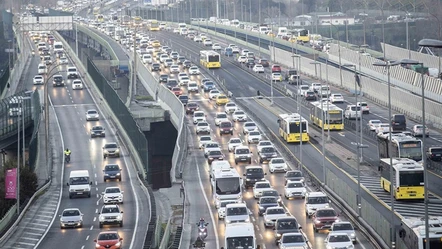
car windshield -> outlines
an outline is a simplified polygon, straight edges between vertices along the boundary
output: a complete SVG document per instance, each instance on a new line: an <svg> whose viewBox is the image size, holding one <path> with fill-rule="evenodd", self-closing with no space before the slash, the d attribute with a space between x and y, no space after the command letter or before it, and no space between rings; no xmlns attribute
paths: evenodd
<svg viewBox="0 0 442 249"><path fill-rule="evenodd" d="M246 215L248 214L247 209L246 207L231 207L226 209L226 214L229 215Z"/></svg>
<svg viewBox="0 0 442 249"><path fill-rule="evenodd" d="M91 129L95 131L99 131L103 130L103 127L99 126L96 126Z"/></svg>
<svg viewBox="0 0 442 249"><path fill-rule="evenodd" d="M293 218L290 219L278 220L277 225L277 229L282 229L280 230L289 229L297 229L298 227L297 221Z"/></svg>
<svg viewBox="0 0 442 249"><path fill-rule="evenodd" d="M190 108L196 108L198 105L195 103L188 103L187 107Z"/></svg>
<svg viewBox="0 0 442 249"><path fill-rule="evenodd" d="M349 235L330 235L328 241L331 242L346 242L350 241L350 240L348 236Z"/></svg>
<svg viewBox="0 0 442 249"><path fill-rule="evenodd" d="M208 123L202 122L200 122L196 125L199 126L208 126Z"/></svg>
<svg viewBox="0 0 442 249"><path fill-rule="evenodd" d="M218 150L213 150L215 151L210 151L209 154L211 156L217 156L222 155L222 152Z"/></svg>
<svg viewBox="0 0 442 249"><path fill-rule="evenodd" d="M119 169L120 169L118 165L106 165L105 167L105 171L119 171Z"/></svg>
<svg viewBox="0 0 442 249"><path fill-rule="evenodd" d="M268 146L273 144L269 141L262 141L258 144L261 146Z"/></svg>
<svg viewBox="0 0 442 249"><path fill-rule="evenodd" d="M104 207L102 210L102 212L103 214L108 213L119 213L119 211L118 207Z"/></svg>
<svg viewBox="0 0 442 249"><path fill-rule="evenodd" d="M198 112L194 114L194 117L201 117L205 116L205 114L201 112L199 114Z"/></svg>
<svg viewBox="0 0 442 249"><path fill-rule="evenodd" d="M261 168L250 168L246 170L247 174L254 173L262 173L263 171L263 169Z"/></svg>
<svg viewBox="0 0 442 249"><path fill-rule="evenodd" d="M285 163L284 159L272 159L271 163L272 162L274 164L281 164Z"/></svg>
<svg viewBox="0 0 442 249"><path fill-rule="evenodd" d="M311 197L308 199L308 203L311 204L323 204L328 203L328 198L326 197Z"/></svg>
<svg viewBox="0 0 442 249"><path fill-rule="evenodd" d="M277 199L274 197L267 197L263 198L263 196L260 200L260 203L277 203Z"/></svg>
<svg viewBox="0 0 442 249"><path fill-rule="evenodd" d="M262 195L265 196L279 196L278 192L273 190L268 190L270 191L263 191Z"/></svg>
<svg viewBox="0 0 442 249"><path fill-rule="evenodd" d="M113 143L111 144L107 144L106 143L105 148L117 148L117 145Z"/></svg>
<svg viewBox="0 0 442 249"><path fill-rule="evenodd" d="M227 115L225 114L217 114L216 118L220 119L223 118L227 118Z"/></svg>
<svg viewBox="0 0 442 249"><path fill-rule="evenodd" d="M236 149L235 154L248 154L249 153L249 149Z"/></svg>
<svg viewBox="0 0 442 249"><path fill-rule="evenodd" d="M245 123L245 125L243 126L248 127L253 127L257 126L253 123Z"/></svg>
<svg viewBox="0 0 442 249"><path fill-rule="evenodd" d="M115 233L102 233L104 234L100 234L98 237L98 240L116 240L118 239L118 235Z"/></svg>
<svg viewBox="0 0 442 249"><path fill-rule="evenodd" d="M302 177L302 173L301 172L293 171L291 172L287 172L287 177Z"/></svg>
<svg viewBox="0 0 442 249"><path fill-rule="evenodd" d="M105 193L120 193L120 189L118 188L107 188L105 191Z"/></svg>
<svg viewBox="0 0 442 249"><path fill-rule="evenodd" d="M220 204L221 207L225 207L229 204L234 204L237 202L235 201L225 201L221 202L221 206Z"/></svg>
<svg viewBox="0 0 442 249"><path fill-rule="evenodd" d="M345 223L341 224L334 224L333 227L333 231L344 230L354 230L353 226L349 223Z"/></svg>
<svg viewBox="0 0 442 249"><path fill-rule="evenodd" d="M86 113L91 114L97 114L97 111L89 111Z"/></svg>
<svg viewBox="0 0 442 249"><path fill-rule="evenodd" d="M80 185L89 184L89 178L87 177L71 177L69 181L70 181L70 185Z"/></svg>
<svg viewBox="0 0 442 249"><path fill-rule="evenodd" d="M275 149L272 147L264 147L263 149L262 147L262 152L265 153L271 153L275 152Z"/></svg>
<svg viewBox="0 0 442 249"><path fill-rule="evenodd" d="M289 188L302 188L303 186L303 184L301 183L290 183L286 186Z"/></svg>
<svg viewBox="0 0 442 249"><path fill-rule="evenodd" d="M220 146L216 143L208 143L210 144L206 144L206 148L217 148Z"/></svg>
<svg viewBox="0 0 442 249"><path fill-rule="evenodd" d="M231 138L230 143L234 144L239 143L241 143L241 140L239 139L232 139Z"/></svg>
<svg viewBox="0 0 442 249"><path fill-rule="evenodd" d="M305 242L304 237L301 235L284 235L282 239L282 242L285 243L301 243Z"/></svg>
<svg viewBox="0 0 442 249"><path fill-rule="evenodd" d="M242 111L237 111L233 114L237 115L241 115L246 114Z"/></svg>
<svg viewBox="0 0 442 249"><path fill-rule="evenodd" d="M218 99L227 99L227 97L222 95L218 96Z"/></svg>
<svg viewBox="0 0 442 249"><path fill-rule="evenodd" d="M256 189L263 188L271 188L270 184L268 183L257 183L255 186Z"/></svg>
<svg viewBox="0 0 442 249"><path fill-rule="evenodd" d="M259 136L260 134L260 133L256 131L253 131L249 133L251 136Z"/></svg>
<svg viewBox="0 0 442 249"><path fill-rule="evenodd" d="M316 216L319 217L331 217L336 216L336 212L333 210L319 210L316 212Z"/></svg>
<svg viewBox="0 0 442 249"><path fill-rule="evenodd" d="M80 214L81 213L77 210L64 210L62 214L62 216L68 217L71 216L79 216Z"/></svg>
<svg viewBox="0 0 442 249"><path fill-rule="evenodd" d="M273 209L267 209L267 214L285 214L285 212L283 208L277 208Z"/></svg>
<svg viewBox="0 0 442 249"><path fill-rule="evenodd" d="M202 137L201 136L200 141L211 141L211 137Z"/></svg>

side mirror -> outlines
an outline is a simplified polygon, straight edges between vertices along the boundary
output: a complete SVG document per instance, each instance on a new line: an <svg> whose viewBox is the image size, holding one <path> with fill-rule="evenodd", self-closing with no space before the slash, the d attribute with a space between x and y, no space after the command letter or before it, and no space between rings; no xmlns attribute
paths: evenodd
<svg viewBox="0 0 442 249"><path fill-rule="evenodd" d="M246 176L246 174L243 174L243 176Z"/></svg>
<svg viewBox="0 0 442 249"><path fill-rule="evenodd" d="M123 211L119 212L122 213L123 213Z"/></svg>
<svg viewBox="0 0 442 249"><path fill-rule="evenodd" d="M100 193L103 195L106 193L104 192Z"/></svg>
<svg viewBox="0 0 442 249"><path fill-rule="evenodd" d="M68 183L67 183L66 182L67 186L71 185Z"/></svg>
<svg viewBox="0 0 442 249"><path fill-rule="evenodd" d="M273 230L276 230L276 227L273 227Z"/></svg>
<svg viewBox="0 0 442 249"><path fill-rule="evenodd" d="M62 215L59 215L60 218Z"/></svg>
<svg viewBox="0 0 442 249"><path fill-rule="evenodd" d="M205 223L205 226L208 226L209 224L210 223Z"/></svg>
<svg viewBox="0 0 442 249"><path fill-rule="evenodd" d="M122 194L125 192L123 191L119 192Z"/></svg>
<svg viewBox="0 0 442 249"><path fill-rule="evenodd" d="M261 249L261 246L259 245L257 245L256 249Z"/></svg>
<svg viewBox="0 0 442 249"><path fill-rule="evenodd" d="M199 224L200 223L196 223L197 227Z"/></svg>
<svg viewBox="0 0 442 249"><path fill-rule="evenodd" d="M94 242L97 242L96 238L95 240L94 238Z"/></svg>
<svg viewBox="0 0 442 249"><path fill-rule="evenodd" d="M92 181L91 180L90 185L93 185Z"/></svg>
<svg viewBox="0 0 442 249"><path fill-rule="evenodd" d="M120 238L120 241L124 240L122 239L124 238Z"/></svg>
<svg viewBox="0 0 442 249"><path fill-rule="evenodd" d="M302 226L299 226L298 229L302 229Z"/></svg>
<svg viewBox="0 0 442 249"><path fill-rule="evenodd" d="M260 201L257 201L257 204L260 204Z"/></svg>
<svg viewBox="0 0 442 249"><path fill-rule="evenodd" d="M264 173L264 175L267 175L267 173Z"/></svg>

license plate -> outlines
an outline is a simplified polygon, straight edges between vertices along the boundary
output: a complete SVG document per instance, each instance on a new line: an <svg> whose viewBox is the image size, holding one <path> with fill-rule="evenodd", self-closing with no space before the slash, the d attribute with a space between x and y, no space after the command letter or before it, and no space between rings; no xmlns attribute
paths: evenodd
<svg viewBox="0 0 442 249"><path fill-rule="evenodd" d="M436 156L441 156L441 154L436 154Z"/></svg>
<svg viewBox="0 0 442 249"><path fill-rule="evenodd" d="M410 196L416 196L416 194L410 194Z"/></svg>
<svg viewBox="0 0 442 249"><path fill-rule="evenodd" d="M77 195L79 195L83 194L83 192L77 192Z"/></svg>
<svg viewBox="0 0 442 249"><path fill-rule="evenodd" d="M111 178L115 178L115 176L110 176Z"/></svg>

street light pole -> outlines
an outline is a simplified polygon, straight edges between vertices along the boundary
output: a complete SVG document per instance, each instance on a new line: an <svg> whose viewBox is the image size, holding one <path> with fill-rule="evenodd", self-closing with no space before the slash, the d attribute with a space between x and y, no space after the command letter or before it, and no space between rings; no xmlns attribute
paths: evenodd
<svg viewBox="0 0 442 249"><path fill-rule="evenodd" d="M298 68L297 66L299 77L297 77L297 91L296 95L297 109L297 113L299 114L301 113L300 106L301 106L300 99L301 101L300 92L300 79L301 71L300 73L301 67L301 56L297 54L293 54L292 56L293 60L293 68L295 68L294 65L294 59L297 58L298 60ZM302 154L303 136L303 128L302 123L301 121L300 138L300 149L299 147L300 153L300 159L299 157L300 164L299 169L302 173L302 165L303 157L302 159L303 152ZM301 120L302 122L302 117Z"/></svg>
<svg viewBox="0 0 442 249"><path fill-rule="evenodd" d="M16 178L16 182L17 204L17 213L19 216L20 212L20 127L21 119L23 119L23 109L18 113L17 120L17 163ZM22 106L22 100L17 98L17 101L20 106Z"/></svg>

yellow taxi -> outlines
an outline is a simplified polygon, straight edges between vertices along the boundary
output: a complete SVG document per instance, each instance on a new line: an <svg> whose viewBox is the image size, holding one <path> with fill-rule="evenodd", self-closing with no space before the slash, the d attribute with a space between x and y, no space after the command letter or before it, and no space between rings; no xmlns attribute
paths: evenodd
<svg viewBox="0 0 442 249"><path fill-rule="evenodd" d="M152 42L152 46L155 47L160 47L161 45L159 41L157 40L156 40Z"/></svg>
<svg viewBox="0 0 442 249"><path fill-rule="evenodd" d="M217 96L216 99L216 105L224 105L229 102L229 98L225 95L223 94L221 94Z"/></svg>

